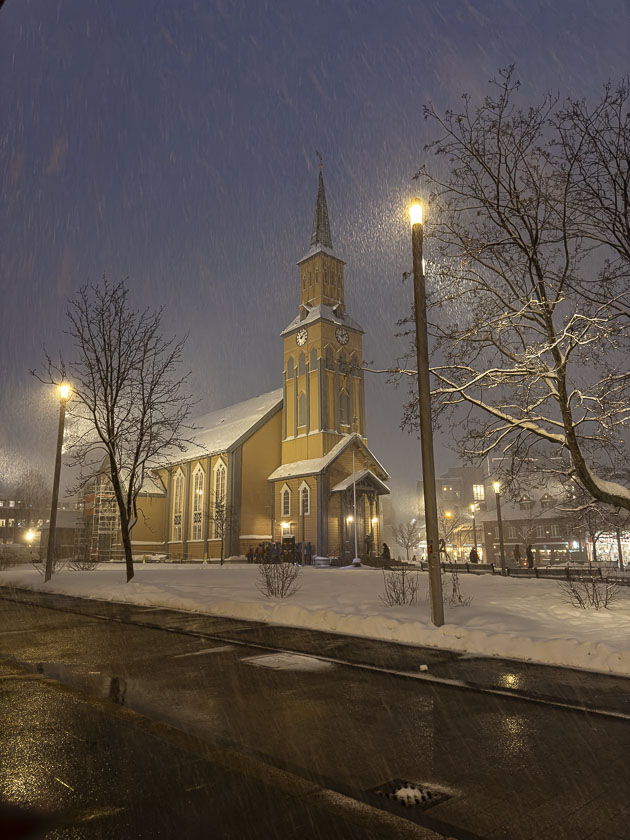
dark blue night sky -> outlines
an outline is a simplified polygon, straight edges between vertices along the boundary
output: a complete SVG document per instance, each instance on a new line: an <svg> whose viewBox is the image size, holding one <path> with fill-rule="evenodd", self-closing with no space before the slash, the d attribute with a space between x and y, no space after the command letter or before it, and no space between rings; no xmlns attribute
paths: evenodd
<svg viewBox="0 0 630 840"><path fill-rule="evenodd" d="M346 295L350 314L366 328L365 357L380 366L391 364L402 347L394 337L395 321L407 312L411 291L400 279L411 263L406 203L415 190L411 177L424 161L423 145L433 137L421 114L424 101L457 107L463 90L479 98L498 69L516 62L524 103L548 91L596 97L605 81L629 72L630 6L626 0L335 0L176 0L7 0L0 11L0 180L2 184L0 278L0 472L32 465L51 472L56 422L55 397L27 374L42 359L42 347L61 348L65 299L87 280L128 278L138 304L166 305L168 326L177 334L189 333L187 356L203 412L281 385L281 331L296 313L298 297L296 262L308 249L316 189L317 149L322 153L335 250L348 261ZM402 394L378 378L367 385L369 445L392 472L394 490L412 491L419 468L418 443L398 430ZM242 335L250 348L244 355L234 348ZM438 469L453 458L440 447Z"/></svg>

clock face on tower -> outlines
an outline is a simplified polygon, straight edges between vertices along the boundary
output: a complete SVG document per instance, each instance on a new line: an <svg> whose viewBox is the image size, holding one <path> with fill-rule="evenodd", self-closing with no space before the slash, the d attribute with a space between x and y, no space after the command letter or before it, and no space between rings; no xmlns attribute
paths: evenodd
<svg viewBox="0 0 630 840"><path fill-rule="evenodd" d="M343 345L347 344L349 339L349 335L346 329L342 327L338 327L335 332L336 338L339 344Z"/></svg>
<svg viewBox="0 0 630 840"><path fill-rule="evenodd" d="M296 333L296 343L300 346L304 345L307 340L307 329L303 328Z"/></svg>

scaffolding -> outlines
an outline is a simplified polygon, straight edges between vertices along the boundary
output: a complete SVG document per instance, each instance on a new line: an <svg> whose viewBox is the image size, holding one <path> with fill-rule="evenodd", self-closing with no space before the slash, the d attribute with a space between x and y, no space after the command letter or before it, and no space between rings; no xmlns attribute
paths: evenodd
<svg viewBox="0 0 630 840"><path fill-rule="evenodd" d="M111 482L107 475L100 474L90 485L86 486L83 502L84 506L83 527L77 537L78 543L77 549L81 556L100 562L109 562L123 560L123 550L120 535L119 517L116 500Z"/></svg>

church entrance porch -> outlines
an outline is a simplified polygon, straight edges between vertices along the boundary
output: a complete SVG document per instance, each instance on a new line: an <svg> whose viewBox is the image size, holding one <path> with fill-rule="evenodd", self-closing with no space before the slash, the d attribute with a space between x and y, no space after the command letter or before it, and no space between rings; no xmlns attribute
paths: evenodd
<svg viewBox="0 0 630 840"><path fill-rule="evenodd" d="M333 493L338 493L340 499L338 532L342 537L340 551L342 559L349 564L355 558L355 517L356 519L356 549L358 558L367 561L380 553L381 535L381 523L379 497L390 492L387 486L369 470L365 469L355 472L331 489Z"/></svg>

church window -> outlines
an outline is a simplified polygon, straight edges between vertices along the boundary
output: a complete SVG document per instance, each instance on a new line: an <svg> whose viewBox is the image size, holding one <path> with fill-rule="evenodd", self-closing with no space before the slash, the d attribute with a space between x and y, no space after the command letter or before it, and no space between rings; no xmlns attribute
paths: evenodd
<svg viewBox="0 0 630 840"><path fill-rule="evenodd" d="M330 370L334 370L335 364L334 355L332 350L329 345L326 349L326 367Z"/></svg>
<svg viewBox="0 0 630 840"><path fill-rule="evenodd" d="M286 518L291 515L291 492L289 487L285 484L281 491L281 503L282 517Z"/></svg>
<svg viewBox="0 0 630 840"><path fill-rule="evenodd" d="M226 476L227 472L225 464L222 460L219 460L214 469L214 479L213 534L214 538L220 538L224 522L225 514Z"/></svg>
<svg viewBox="0 0 630 840"><path fill-rule="evenodd" d="M317 285L319 281L318 270L317 268L315 271L315 281L316 285Z"/></svg>
<svg viewBox="0 0 630 840"><path fill-rule="evenodd" d="M306 275L304 274L302 278L302 281L303 289L306 289Z"/></svg>
<svg viewBox="0 0 630 840"><path fill-rule="evenodd" d="M306 426L306 395L303 391L299 396L298 403L298 426Z"/></svg>
<svg viewBox="0 0 630 840"><path fill-rule="evenodd" d="M204 497L204 471L199 464L193 474L192 524L191 530L192 540L202 540L202 524Z"/></svg>
<svg viewBox="0 0 630 840"><path fill-rule="evenodd" d="M315 370L317 367L317 352L316 348L313 348L310 355L310 366L311 370Z"/></svg>
<svg viewBox="0 0 630 840"><path fill-rule="evenodd" d="M309 272L309 286L312 286L312 272Z"/></svg>
<svg viewBox="0 0 630 840"><path fill-rule="evenodd" d="M340 272L338 272L337 277L337 286L340 290L340 284L341 286L340 280L341 280L340 276Z"/></svg>
<svg viewBox="0 0 630 840"><path fill-rule="evenodd" d="M343 350L341 350L338 355L338 367L339 371L343 374L347 374L348 370L347 362L346 360L346 356Z"/></svg>
<svg viewBox="0 0 630 840"><path fill-rule="evenodd" d="M349 397L348 393L344 389L340 393L340 398L339 402L340 410L340 423L347 426L349 425Z"/></svg>
<svg viewBox="0 0 630 840"><path fill-rule="evenodd" d="M299 375L304 375L306 372L306 362L304 353L300 353L298 361L298 369Z"/></svg>
<svg viewBox="0 0 630 840"><path fill-rule="evenodd" d="M353 355L350 362L351 372L353 376L358 376L359 374L359 369L358 360L356 355Z"/></svg>
<svg viewBox="0 0 630 840"><path fill-rule="evenodd" d="M184 476L182 472L178 471L173 481L173 508L172 531L172 537L174 541L182 541L182 524L183 510L184 488Z"/></svg>
<svg viewBox="0 0 630 840"><path fill-rule="evenodd" d="M289 378L293 378L294 374L294 362L292 357L288 357L290 358L287 361L287 377Z"/></svg>
<svg viewBox="0 0 630 840"><path fill-rule="evenodd" d="M307 483L304 481L300 487L300 515L310 515L310 489Z"/></svg>

